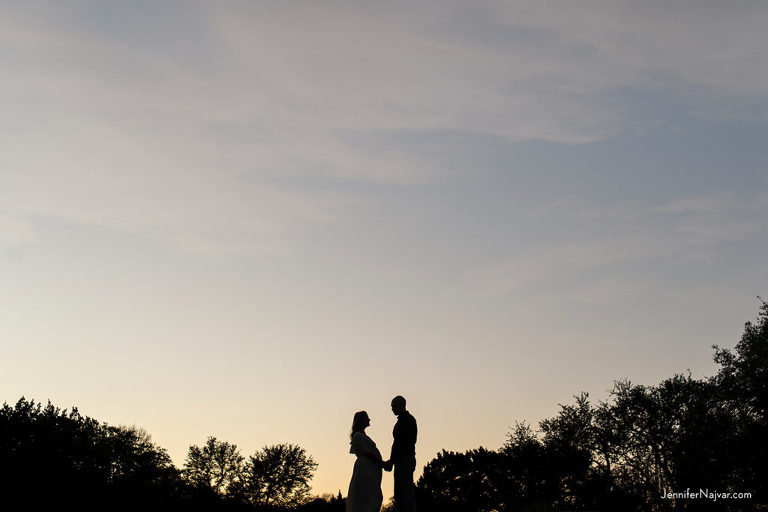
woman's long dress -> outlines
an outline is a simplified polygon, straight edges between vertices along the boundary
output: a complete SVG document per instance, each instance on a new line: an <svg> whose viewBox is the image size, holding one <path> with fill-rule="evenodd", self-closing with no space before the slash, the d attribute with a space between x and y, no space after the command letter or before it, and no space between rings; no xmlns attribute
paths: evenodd
<svg viewBox="0 0 768 512"><path fill-rule="evenodd" d="M352 435L350 453L357 455L349 488L346 506L346 512L379 512L382 504L383 498L381 489L382 469L380 464L381 456L374 442L364 432L356 432ZM373 456L380 462L374 462L369 456Z"/></svg>

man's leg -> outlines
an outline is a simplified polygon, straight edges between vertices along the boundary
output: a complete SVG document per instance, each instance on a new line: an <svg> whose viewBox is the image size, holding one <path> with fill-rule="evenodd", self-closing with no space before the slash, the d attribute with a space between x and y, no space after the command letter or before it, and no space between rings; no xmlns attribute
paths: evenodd
<svg viewBox="0 0 768 512"><path fill-rule="evenodd" d="M415 457L402 457L394 464L394 487L395 509L398 512L416 512L415 497L415 488L413 480L413 476L415 469Z"/></svg>

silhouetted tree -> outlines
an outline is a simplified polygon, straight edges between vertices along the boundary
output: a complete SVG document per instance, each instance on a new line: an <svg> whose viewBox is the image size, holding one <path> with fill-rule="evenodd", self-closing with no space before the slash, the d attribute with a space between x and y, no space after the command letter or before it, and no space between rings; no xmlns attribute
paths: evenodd
<svg viewBox="0 0 768 512"><path fill-rule="evenodd" d="M190 446L183 470L184 478L191 484L201 490L209 490L218 495L225 495L238 483L242 469L243 458L236 445L223 441L218 441L214 436L209 436L204 446L200 447L195 445Z"/></svg>
<svg viewBox="0 0 768 512"><path fill-rule="evenodd" d="M482 448L480 448L463 453L449 452L444 450L426 466L417 484L417 493L421 511L442 510L448 512L470 510L481 512L501 510L506 490L503 472L504 465L502 461L504 454Z"/></svg>
<svg viewBox="0 0 768 512"><path fill-rule="evenodd" d="M154 445L146 432L132 427L112 427L80 414L76 408L62 410L49 403L45 406L22 397L13 408L5 403L0 411L0 482L19 496L34 496L36 504L41 506L54 504L65 495L74 499L82 506L98 504L113 507L141 503L146 506L168 504L177 499L180 482L178 474L165 450Z"/></svg>
<svg viewBox="0 0 768 512"><path fill-rule="evenodd" d="M734 456L733 467L733 478L743 487L752 490L764 500L768 501L768 421L768 303L758 297L761 302L760 311L756 322L747 322L742 336L733 351L715 346L715 360L720 366L719 372L712 378L712 382L717 386L728 409L732 412L733 422L731 433L733 441L730 446Z"/></svg>
<svg viewBox="0 0 768 512"><path fill-rule="evenodd" d="M119 494L131 494L135 499L147 500L153 496L171 496L177 492L180 482L180 473L174 466L166 450L155 445L152 441L151 437L144 429L124 426L114 427L105 425L105 449L112 454L109 470L109 480Z"/></svg>
<svg viewBox="0 0 768 512"><path fill-rule="evenodd" d="M506 455L507 463L508 487L510 491L506 500L507 510L548 510L558 497L560 477L556 466L553 462L552 452L538 437L529 425L523 422L517 422L512 431L508 433L506 442L500 451Z"/></svg>
<svg viewBox="0 0 768 512"><path fill-rule="evenodd" d="M233 493L243 500L254 505L296 506L307 501L310 487L309 483L317 466L311 456L300 446L291 444L279 444L266 446L249 457L242 469L241 477Z"/></svg>
<svg viewBox="0 0 768 512"><path fill-rule="evenodd" d="M553 477L558 480L552 484L557 486L558 490L554 505L566 508L581 508L587 504L592 505L595 499L591 490L592 476L592 457L596 447L595 430L593 423L594 412L589 402L587 392L577 396L575 405L560 405L560 410L557 416L541 421L539 426L543 434L542 442L548 455L557 471Z"/></svg>

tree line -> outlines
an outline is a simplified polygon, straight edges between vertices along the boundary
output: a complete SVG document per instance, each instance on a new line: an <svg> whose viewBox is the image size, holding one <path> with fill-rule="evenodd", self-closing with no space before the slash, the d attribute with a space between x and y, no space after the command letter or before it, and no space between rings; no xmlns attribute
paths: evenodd
<svg viewBox="0 0 768 512"><path fill-rule="evenodd" d="M175 467L165 449L155 444L145 430L136 427L112 426L80 414L77 408L62 410L48 402L45 406L23 397L13 406L5 403L0 411L0 482L4 505L14 504L21 508L61 507L68 501L82 509L119 510L139 509L234 510L321 512L340 512L344 510L343 496L310 496L310 485L317 463L297 444L279 444L266 446L245 458L236 445L209 436L202 446L190 445L184 465L180 469Z"/></svg>
<svg viewBox="0 0 768 512"><path fill-rule="evenodd" d="M441 451L425 467L416 487L420 512L604 511L768 511L768 302L762 301L757 321L746 323L743 335L732 351L713 346L717 374L698 380L680 373L651 386L616 381L607 400L593 403L585 392L575 396L572 403L561 405L558 414L540 422L535 430L528 423L516 423L499 449L478 448L464 452ZM343 496L311 496L309 486L317 464L302 447L288 443L266 446L245 457L236 445L209 436L204 444L190 446L183 466L176 469L166 450L153 443L148 433L141 428L109 425L80 414L77 408L63 410L49 403L45 406L22 397L13 407L5 403L0 411L0 487L4 506L17 502L23 508L61 507L72 503L83 509L155 509L341 512L346 508ZM702 490L717 494L693 497L685 494Z"/></svg>
<svg viewBox="0 0 768 512"><path fill-rule="evenodd" d="M444 451L426 465L417 486L421 512L473 511L477 512L536 511L741 511L768 510L768 304L762 300L757 322L747 322L743 335L733 351L713 346L718 372L710 378L696 379L680 373L648 387L623 380L615 382L607 400L592 404L587 393L576 395L572 403L561 406L557 415L539 422L537 432L524 422L514 425L501 449L489 450L481 447L461 453ZM708 491L695 497L689 494Z"/></svg>
<svg viewBox="0 0 768 512"><path fill-rule="evenodd" d="M291 444L280 444L267 446L245 459L241 454L236 445L223 441L219 441L214 437L209 437L202 447L193 445L189 449L187 458L181 473L183 479L199 491L214 497L229 499L241 503L263 508L287 507L294 508L307 504L310 497L310 481L318 464L300 446ZM339 497L328 500L341 502L343 498Z"/></svg>

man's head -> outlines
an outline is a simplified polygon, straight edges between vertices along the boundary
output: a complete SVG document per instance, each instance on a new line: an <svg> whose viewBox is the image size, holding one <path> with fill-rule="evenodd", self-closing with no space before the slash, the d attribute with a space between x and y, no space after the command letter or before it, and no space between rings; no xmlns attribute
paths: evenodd
<svg viewBox="0 0 768 512"><path fill-rule="evenodd" d="M406 411L406 401L404 397L399 395L394 397L391 402L391 407L393 412L397 417L401 414Z"/></svg>

